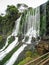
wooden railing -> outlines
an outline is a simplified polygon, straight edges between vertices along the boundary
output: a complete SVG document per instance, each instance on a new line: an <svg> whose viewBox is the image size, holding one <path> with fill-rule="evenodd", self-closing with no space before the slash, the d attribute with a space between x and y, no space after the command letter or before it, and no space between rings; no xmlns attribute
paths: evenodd
<svg viewBox="0 0 49 65"><path fill-rule="evenodd" d="M43 63L43 64L46 63L49 60L49 52L41 56L34 60L33 60L23 65L42 65L41 63ZM48 60L47 60L48 59ZM47 60L47 61L46 60Z"/></svg>

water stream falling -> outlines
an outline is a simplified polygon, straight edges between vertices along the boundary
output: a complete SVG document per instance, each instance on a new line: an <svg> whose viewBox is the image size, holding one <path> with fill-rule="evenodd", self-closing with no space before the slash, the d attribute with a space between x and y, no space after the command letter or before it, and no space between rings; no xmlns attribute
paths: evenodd
<svg viewBox="0 0 49 65"><path fill-rule="evenodd" d="M7 47L9 39L11 36L17 36L19 30L19 26L21 17L19 19L15 21L15 26L11 35L8 36L6 42L5 46L1 49L0 48L0 53L2 51Z"/></svg>
<svg viewBox="0 0 49 65"><path fill-rule="evenodd" d="M18 43L18 37L15 37L15 39L4 51L0 52L0 60L1 60L13 49ZM13 36L17 35L19 29L19 25L21 17L19 19L18 18L16 22L15 20L15 24L16 26L12 34L9 36L8 37L9 39L12 35ZM5 42L8 43L8 40Z"/></svg>
<svg viewBox="0 0 49 65"><path fill-rule="evenodd" d="M39 36L40 26L40 7L38 7L34 9L30 8L26 11L25 11L24 15L24 19L22 19L22 26L21 24L22 28L21 27L22 34L24 34L24 39L27 35L29 38L29 40L25 43L31 43L32 36L33 37L37 38ZM23 42L26 42L24 40L23 38ZM26 13L26 14L25 15L25 13Z"/></svg>

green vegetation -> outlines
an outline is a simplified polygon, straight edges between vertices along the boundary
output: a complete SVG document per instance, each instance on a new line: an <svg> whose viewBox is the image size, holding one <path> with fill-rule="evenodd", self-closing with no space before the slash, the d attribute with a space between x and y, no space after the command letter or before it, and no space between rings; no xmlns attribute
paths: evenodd
<svg viewBox="0 0 49 65"><path fill-rule="evenodd" d="M0 34L6 35L9 31L12 31L15 24L15 21L19 18L20 14L18 10L15 6L11 5L11 6L8 5L6 10L6 14L4 16L0 15Z"/></svg>
<svg viewBox="0 0 49 65"><path fill-rule="evenodd" d="M4 40L3 36L0 35L0 50L5 44L5 38Z"/></svg>
<svg viewBox="0 0 49 65"><path fill-rule="evenodd" d="M32 57L32 52L31 51L27 51L25 54L26 57Z"/></svg>
<svg viewBox="0 0 49 65"><path fill-rule="evenodd" d="M46 5L46 12L45 10L43 5L45 4L43 4L40 8L40 36L49 35L49 0ZM46 17L45 15L46 13ZM45 13L45 14L44 15L44 13Z"/></svg>
<svg viewBox="0 0 49 65"><path fill-rule="evenodd" d="M27 57L28 58L28 57L32 59L30 61L35 59L41 55L39 55L36 49L33 52L32 48L30 50L28 48L25 48L23 52L21 52L21 54L19 55L18 59L15 61L14 65L19 65L20 64L21 65L21 63L23 63L22 65L26 64L27 62L25 62ZM28 47L28 46L27 46ZM28 60L29 60L29 59ZM24 63L23 62L24 62Z"/></svg>
<svg viewBox="0 0 49 65"><path fill-rule="evenodd" d="M46 27L47 31L46 29L46 35L49 35L49 2L48 0L46 7Z"/></svg>
<svg viewBox="0 0 49 65"><path fill-rule="evenodd" d="M23 65L27 63L32 60L33 60L38 57L39 57L39 53L38 55L37 51L32 52L31 49L30 51L26 51L25 54L25 58L20 61L19 61L18 65ZM16 65L16 64L17 63L13 64Z"/></svg>
<svg viewBox="0 0 49 65"><path fill-rule="evenodd" d="M3 37L1 35L0 38L0 43L2 41Z"/></svg>
<svg viewBox="0 0 49 65"><path fill-rule="evenodd" d="M9 39L8 43L10 44L11 43L15 40L15 37L13 36L12 35Z"/></svg>
<svg viewBox="0 0 49 65"><path fill-rule="evenodd" d="M28 51L26 51L25 56L26 57L32 57L30 58L34 59L40 56L37 51L37 50L32 51L30 50Z"/></svg>
<svg viewBox="0 0 49 65"><path fill-rule="evenodd" d="M30 57L28 57L26 58L17 65L23 65L32 60L32 58Z"/></svg>
<svg viewBox="0 0 49 65"><path fill-rule="evenodd" d="M45 4L43 4L42 6L41 4L40 11L40 35L42 36L46 35L46 15L45 6L44 8Z"/></svg>

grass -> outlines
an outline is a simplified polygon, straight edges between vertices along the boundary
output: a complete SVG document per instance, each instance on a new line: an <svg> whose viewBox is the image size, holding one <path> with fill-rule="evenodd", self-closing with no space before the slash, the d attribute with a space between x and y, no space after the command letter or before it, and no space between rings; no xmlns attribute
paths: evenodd
<svg viewBox="0 0 49 65"><path fill-rule="evenodd" d="M33 56L30 56L30 55L18 63L18 65L23 65L31 61L32 60L33 60L38 57L39 57L39 54L37 52L33 52L31 55ZM15 65L17 65L16 63ZM30 52L29 51L29 53L30 53Z"/></svg>
<svg viewBox="0 0 49 65"><path fill-rule="evenodd" d="M17 65L23 65L27 63L33 59L30 57L28 57L26 58Z"/></svg>

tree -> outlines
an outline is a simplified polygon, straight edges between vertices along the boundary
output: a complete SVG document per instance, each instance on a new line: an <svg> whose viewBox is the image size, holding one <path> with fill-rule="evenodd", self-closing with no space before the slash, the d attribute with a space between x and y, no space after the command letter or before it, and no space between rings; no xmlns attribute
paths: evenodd
<svg viewBox="0 0 49 65"><path fill-rule="evenodd" d="M9 6L8 4L6 11L6 13L11 20L16 20L19 16L20 15L18 9L13 5Z"/></svg>

